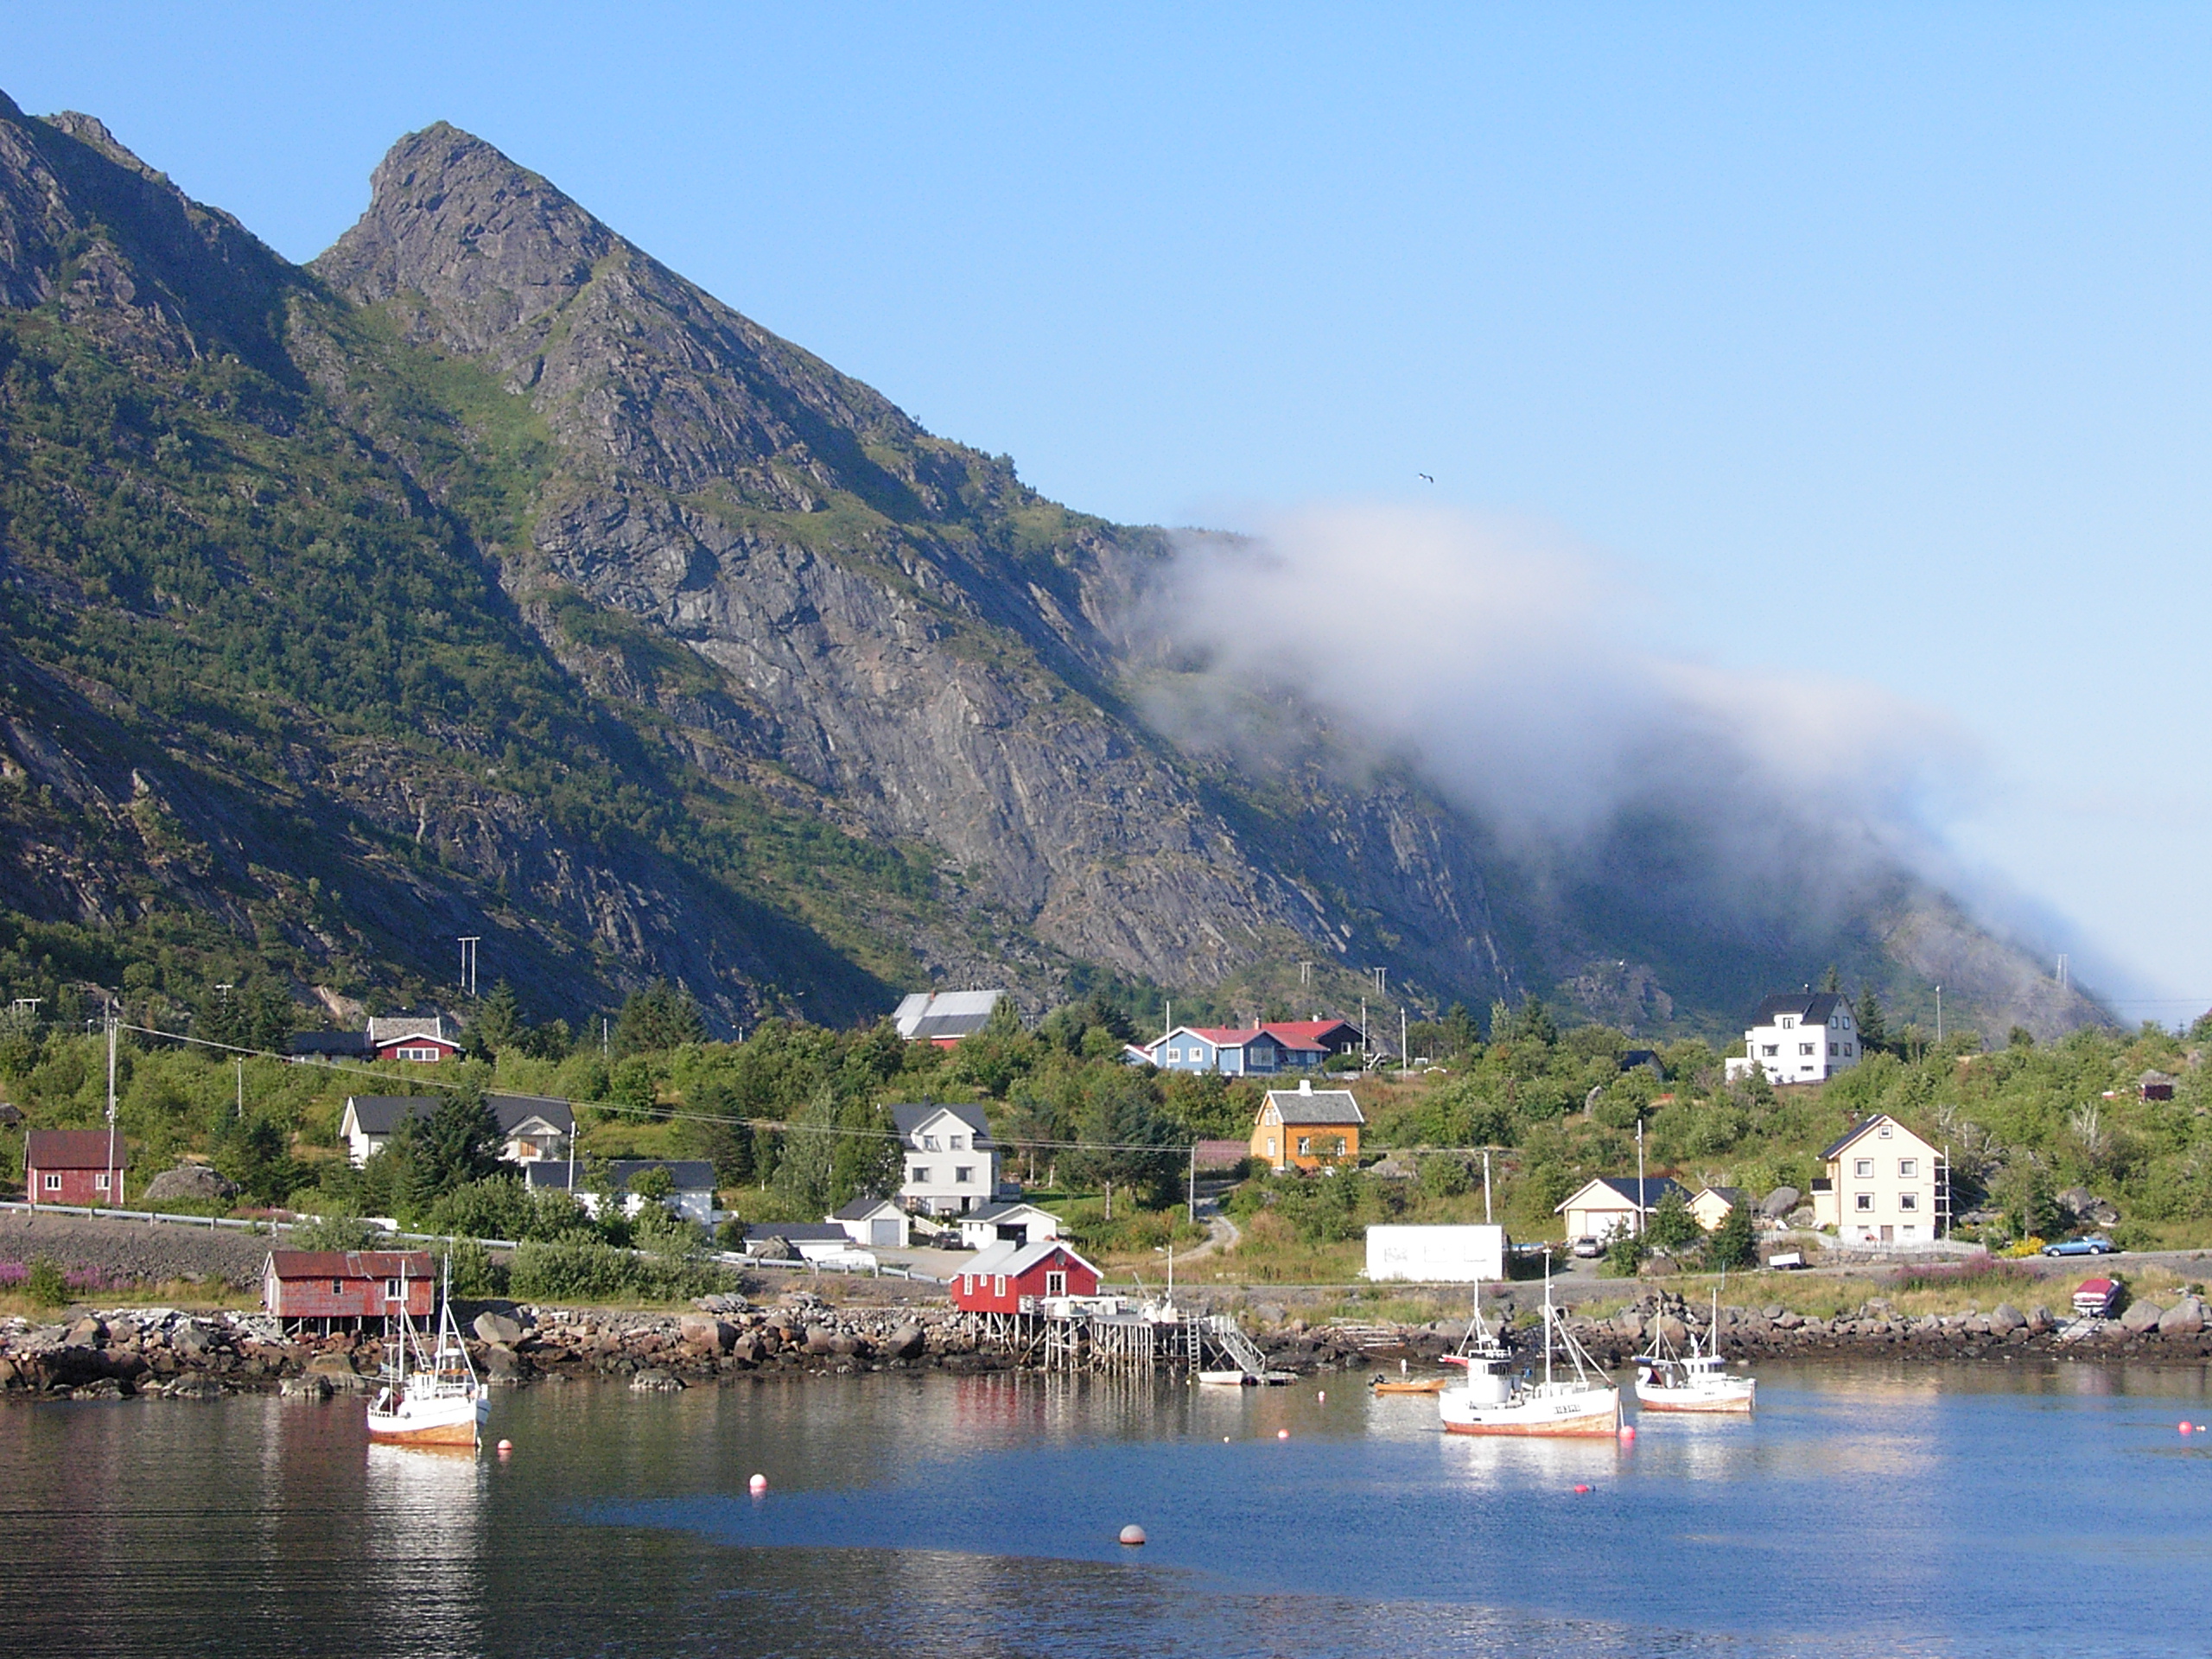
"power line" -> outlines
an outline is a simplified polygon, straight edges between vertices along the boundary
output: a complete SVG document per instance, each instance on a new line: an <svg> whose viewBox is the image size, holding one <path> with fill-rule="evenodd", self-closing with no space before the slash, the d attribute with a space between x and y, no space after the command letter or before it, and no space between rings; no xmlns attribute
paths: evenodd
<svg viewBox="0 0 2212 1659"><path fill-rule="evenodd" d="M556 1100L571 1107L646 1117L657 1122L674 1121L741 1126L787 1134L816 1134L903 1142L906 1138L897 1132L853 1126L800 1123L789 1121L639 1106L628 1102L576 1099L548 1096L531 1096L534 1099ZM1186 1154L1196 1142L1117 1143L1013 1137L1003 1144L1054 1150L1126 1151ZM230 1054L293 1063L294 1056L118 1022L118 1029L184 1044L220 1050ZM463 1081L416 1077L404 1077L340 1062L327 1062L323 1069L353 1073L390 1083L403 1083L452 1090L472 1086Z"/></svg>

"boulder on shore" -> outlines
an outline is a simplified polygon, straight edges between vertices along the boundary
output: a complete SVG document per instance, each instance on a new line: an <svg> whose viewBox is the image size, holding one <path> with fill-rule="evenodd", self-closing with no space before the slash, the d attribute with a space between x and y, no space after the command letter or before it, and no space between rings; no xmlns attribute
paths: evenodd
<svg viewBox="0 0 2212 1659"><path fill-rule="evenodd" d="M143 1202L150 1206L166 1202L210 1202L228 1205L236 1199L239 1188L210 1166L188 1163L155 1175L142 1194Z"/></svg>
<svg viewBox="0 0 2212 1659"><path fill-rule="evenodd" d="M2008 1303L2000 1303L1989 1316L1989 1327L1992 1333L2002 1336L2025 1326L2029 1322L2020 1311Z"/></svg>
<svg viewBox="0 0 2212 1659"><path fill-rule="evenodd" d="M476 1336L484 1342L500 1345L512 1349L521 1338L524 1328L518 1321L507 1315L487 1310L477 1315L472 1327Z"/></svg>
<svg viewBox="0 0 2212 1659"><path fill-rule="evenodd" d="M2139 1334L2156 1327L2164 1315L2164 1310L2155 1304L2146 1301L2131 1302L2120 1317L2121 1326L2127 1332Z"/></svg>
<svg viewBox="0 0 2212 1659"><path fill-rule="evenodd" d="M2157 1325L2161 1336L2191 1336L2198 1334L2205 1328L2204 1305L2194 1296L2185 1296L2161 1315Z"/></svg>

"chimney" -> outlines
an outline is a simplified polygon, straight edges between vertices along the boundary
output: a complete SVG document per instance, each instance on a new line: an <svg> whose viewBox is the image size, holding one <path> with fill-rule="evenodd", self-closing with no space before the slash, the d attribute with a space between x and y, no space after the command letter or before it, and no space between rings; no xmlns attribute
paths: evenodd
<svg viewBox="0 0 2212 1659"><path fill-rule="evenodd" d="M1312 1080L1309 1077L1300 1077L1299 1092L1303 1096L1311 1096L1313 1092Z"/></svg>

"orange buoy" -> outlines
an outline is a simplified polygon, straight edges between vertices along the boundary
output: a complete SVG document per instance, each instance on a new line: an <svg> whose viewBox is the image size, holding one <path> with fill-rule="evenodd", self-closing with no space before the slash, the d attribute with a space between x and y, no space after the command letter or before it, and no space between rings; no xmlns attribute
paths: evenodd
<svg viewBox="0 0 2212 1659"><path fill-rule="evenodd" d="M1618 1429L1618 1439L1624 1442L1632 1442L1636 1438L1637 1431L1633 1425L1624 1425Z"/></svg>
<svg viewBox="0 0 2212 1659"><path fill-rule="evenodd" d="M1119 1533L1118 1541L1122 1546L1134 1547L1143 1546L1147 1541L1147 1536L1142 1527L1132 1523L1123 1527Z"/></svg>
<svg viewBox="0 0 2212 1659"><path fill-rule="evenodd" d="M1572 1488L1575 1494L1586 1494L1592 1490L1587 1484L1578 1484Z"/></svg>
<svg viewBox="0 0 2212 1659"><path fill-rule="evenodd" d="M1287 1428L1278 1429L1277 1437L1279 1440L1287 1440L1289 1437L1289 1432Z"/></svg>

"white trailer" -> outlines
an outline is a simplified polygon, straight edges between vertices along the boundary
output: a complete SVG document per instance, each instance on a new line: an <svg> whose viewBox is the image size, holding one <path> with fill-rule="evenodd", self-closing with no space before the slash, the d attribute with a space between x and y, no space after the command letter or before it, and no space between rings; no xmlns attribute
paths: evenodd
<svg viewBox="0 0 2212 1659"><path fill-rule="evenodd" d="M1510 1247L1503 1226L1487 1224L1460 1225L1382 1225L1368 1228L1366 1277L1370 1280L1462 1283L1501 1281L1507 1277L1506 1262Z"/></svg>

